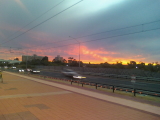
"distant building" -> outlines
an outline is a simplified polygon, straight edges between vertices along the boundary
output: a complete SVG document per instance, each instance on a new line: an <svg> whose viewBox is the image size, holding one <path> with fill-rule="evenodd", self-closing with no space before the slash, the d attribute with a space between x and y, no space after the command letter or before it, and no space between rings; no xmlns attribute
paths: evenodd
<svg viewBox="0 0 160 120"><path fill-rule="evenodd" d="M21 63L21 61L15 60L8 60L0 59L0 63L5 63L12 64Z"/></svg>
<svg viewBox="0 0 160 120"><path fill-rule="evenodd" d="M30 61L38 59L38 60L42 60L45 56L37 56L36 54L32 55L34 56L22 55L22 62Z"/></svg>
<svg viewBox="0 0 160 120"><path fill-rule="evenodd" d="M59 61L63 62L64 61L63 57L60 57L60 55L56 55L58 56L54 58L54 61Z"/></svg>

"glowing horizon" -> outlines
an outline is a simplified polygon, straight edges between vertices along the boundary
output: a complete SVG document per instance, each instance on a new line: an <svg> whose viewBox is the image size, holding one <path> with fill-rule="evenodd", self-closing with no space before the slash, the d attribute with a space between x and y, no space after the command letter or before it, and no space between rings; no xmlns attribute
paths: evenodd
<svg viewBox="0 0 160 120"><path fill-rule="evenodd" d="M141 62L141 61L147 64L151 62L144 62L145 58L134 59L126 58L113 57L112 55L120 54L118 52L105 51L103 48L99 49L89 49L87 46L83 45L81 46L80 57L81 55L80 61L82 61L84 63L98 64L108 62L106 63L112 64L116 64L118 62L122 62L122 64L127 65L127 63L130 63L130 61L135 61L137 63ZM19 58L20 62L22 59L22 55L31 55L35 54L39 56L46 56L50 59L48 60L51 61L58 55L59 55L68 61L68 57L73 57L73 55L75 60L79 61L79 49L77 49L77 45L74 45L70 48L69 46L68 50L55 49L45 50L47 51L42 50L35 48L37 49L31 49L27 52L28 51L22 50L22 51L18 53L17 50L12 50L10 51L6 49L4 49L5 52L6 50L6 54L4 54L3 53L3 49L0 54L1 54L2 57L2 53L3 54L3 57L7 59L12 59ZM17 55L13 55L12 57L10 52L16 53L17 51ZM57 55L50 55L54 52L57 52ZM48 52L48 55L45 55L46 52ZM141 57L137 55L136 57ZM60 54L64 53L63 54L63 55ZM19 54L21 55L18 55Z"/></svg>

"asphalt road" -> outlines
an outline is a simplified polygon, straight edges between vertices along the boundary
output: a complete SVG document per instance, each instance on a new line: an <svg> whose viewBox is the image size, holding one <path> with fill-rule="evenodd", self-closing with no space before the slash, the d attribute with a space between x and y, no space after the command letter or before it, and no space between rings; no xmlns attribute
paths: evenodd
<svg viewBox="0 0 160 120"><path fill-rule="evenodd" d="M123 79L117 79L105 77L96 76L84 75L83 76L87 77L84 79L83 80L96 83L103 84L118 86L132 88L143 90L156 92L160 93L160 84L155 83L151 83L143 82L136 81L134 85L133 84L131 81L132 80L127 79L121 80ZM71 79L71 78L64 76L62 73L58 72L51 71L47 70L40 70L42 71L38 74L45 76L48 76L56 78L67 79ZM14 70L10 69L10 70L8 68L8 71L16 71L18 72L18 70Z"/></svg>
<svg viewBox="0 0 160 120"><path fill-rule="evenodd" d="M160 84L153 83L149 83L141 82L136 81L135 84L133 85L133 84L130 80L114 79L115 78L102 77L96 76L82 75L86 77L85 81L93 82L101 84L106 84L110 85L121 86L126 87L133 88L133 87L134 86L134 88L138 89L153 91L155 91L160 92ZM66 79L72 79L70 78L65 76L61 73L60 72L46 71L41 71L40 75L48 76L57 78Z"/></svg>

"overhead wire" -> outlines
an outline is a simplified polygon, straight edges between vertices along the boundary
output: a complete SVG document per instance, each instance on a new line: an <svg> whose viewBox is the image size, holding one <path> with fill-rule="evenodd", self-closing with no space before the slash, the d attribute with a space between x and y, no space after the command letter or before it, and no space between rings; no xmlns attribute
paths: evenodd
<svg viewBox="0 0 160 120"><path fill-rule="evenodd" d="M84 43L98 41L108 39L116 37L119 37L129 35L140 33L151 31L160 29L160 28L155 28L153 29L143 30L143 29L140 31L130 33L118 35L113 36L109 37L99 38L101 39L90 40L82 42L79 43ZM51 48L56 48L68 46L72 45L76 45L78 43L71 43L73 44L69 44L55 47L51 47L43 49L40 50L47 50ZM24 50L24 49L23 48L23 50Z"/></svg>
<svg viewBox="0 0 160 120"><path fill-rule="evenodd" d="M77 2L70 6L66 8L58 13L43 21L31 28L22 33L15 37L5 42L1 43L1 45L9 42L12 41L21 36L33 29L44 23L53 18L64 12L69 9L73 7L83 1L84 0L79 0L81 1Z"/></svg>
<svg viewBox="0 0 160 120"><path fill-rule="evenodd" d="M14 38L7 41L1 44L4 44L17 38L28 32L38 26L46 22L56 16L67 10L72 7L76 5L77 4L78 4L84 0L82 0L78 2L65 9L53 16L45 20L33 27L19 35ZM160 20L156 20L158 21L154 21L146 23L145 23L138 25L131 26L117 29L106 31L95 33L88 35L83 36L76 38L75 39L77 39L91 36L101 34L108 32L110 32L118 30L126 29L139 26L143 25L142 26L142 27L147 24L156 23L154 22L159 22ZM141 33L139 32L134 32L136 33L131 33L127 34L129 33L121 35L120 35L109 37L102 38L100 39L92 40L81 42L79 43L84 43L94 41L101 40L114 37L122 36L132 34ZM63 40L55 42L52 42L52 44L55 43L57 43L65 41L73 40L74 39L70 39L68 40ZM145 30L141 31L144 32L151 31L151 30ZM59 47L68 46L68 45L64 45L62 46L57 46ZM50 47L53 48L58 48L56 47ZM64 0L59 3L59 4L64 1ZM157 29L152 29L152 30L156 30ZM74 44L69 44L69 45L73 45ZM43 46L45 45L47 44L43 44ZM52 9L47 10L49 11ZM44 12L43 16L45 14ZM156 28L159 29L160 29L160 28ZM50 42L49 44L51 44ZM46 12L47 14L47 11Z"/></svg>
<svg viewBox="0 0 160 120"><path fill-rule="evenodd" d="M160 29L160 28L153 28L155 29L143 30L136 32L129 33L125 34L117 35L109 37L99 38L101 39L90 40L82 42L79 43L84 43L96 41L107 39L111 38L124 36L129 35L140 33L151 31ZM43 49L40 50L46 50L51 48L55 48L67 46L74 45L78 43L71 43L73 44L69 44L55 47L51 47ZM75 39L77 39L76 37Z"/></svg>
<svg viewBox="0 0 160 120"><path fill-rule="evenodd" d="M84 38L87 37L91 36L105 33L110 32L121 30L135 27L141 26L144 25L142 26L149 24L157 22L160 22L160 20L156 20L158 21L154 21L150 22L137 25L126 27L116 29L107 31L100 32L92 34L79 37L75 38L76 39ZM63 40L50 43L40 45L29 47L26 48L30 48L35 47L42 46L49 44L53 44L62 42L72 40L74 39L69 39L67 40ZM143 27L142 30L143 32ZM81 43L82 43L82 42L81 41Z"/></svg>
<svg viewBox="0 0 160 120"><path fill-rule="evenodd" d="M134 27L142 25L149 24L156 22L159 22L160 20L156 20L158 21L153 21L151 22L138 25L131 26L122 28L116 29L113 30L100 32L88 35L79 37L78 38L74 38L77 39L87 37L100 34L108 32L112 32L113 31L125 29ZM3 43L1 44L4 44L10 41L15 39L24 34L38 26L42 24L50 19L63 12L71 7L72 7L77 4L83 1L84 0L82 0L65 9L59 13L51 17L40 23L28 30L21 34L10 40ZM62 1L47 11L41 15L37 18L32 21L25 26L27 26L28 25L42 16L48 12L55 7L62 3L64 0ZM41 45L45 46L44 45L57 43L65 41L73 40L74 39L71 39L67 40L63 40L55 42L45 44L39 45L37 46L43 46ZM27 48L32 48L30 47L29 47ZM34 47L36 47L35 45Z"/></svg>
<svg viewBox="0 0 160 120"><path fill-rule="evenodd" d="M112 32L120 30L127 29L135 27L142 26L142 31L144 26L144 25L151 24L151 23L160 22L160 20L156 20L158 21L154 21L150 22L137 25L135 25L127 27L120 28L112 30L104 31L96 33L91 34L89 35L85 35L80 37L74 38L77 39L83 38L96 35L105 33L110 32ZM66 39L68 40L63 40L54 42L46 43L47 44L38 45L30 47L26 47L29 48L35 47L42 46L50 44L60 43L61 42L73 40L74 39Z"/></svg>
<svg viewBox="0 0 160 120"><path fill-rule="evenodd" d="M109 32L113 32L114 31L126 29L134 27L143 26L141 30L142 31L130 33L118 35L109 37L99 38L101 39L90 40L82 42L79 43L83 43L95 41L102 40L110 38L123 36L133 34L145 32L155 30L160 29L160 28L151 29L147 30L144 30L144 25L151 24L151 23L160 22L160 20L156 20L158 21L154 21L150 22L137 25L127 27L115 29L113 30L105 31L92 34L83 36L82 36L74 39L76 39L82 38L90 36L104 33ZM51 48L55 48L67 46L74 45L78 43L72 43L74 44L70 44L54 47L49 47ZM70 40L65 40L54 42L51 43L53 44L54 43L58 43L59 42L73 40L73 39L68 39ZM46 49L42 49L40 50L45 50L50 49L48 48ZM27 49L29 48L33 48L31 47L27 47ZM45 45L47 44L43 44L43 46ZM41 44L40 46L42 46Z"/></svg>
<svg viewBox="0 0 160 120"><path fill-rule="evenodd" d="M51 8L47 10L47 11L43 13L39 16L34 19L24 26L11 35L7 38L3 40L6 40L15 34L22 30L29 25L44 15L59 5L63 2L66 0L64 0L60 2Z"/></svg>

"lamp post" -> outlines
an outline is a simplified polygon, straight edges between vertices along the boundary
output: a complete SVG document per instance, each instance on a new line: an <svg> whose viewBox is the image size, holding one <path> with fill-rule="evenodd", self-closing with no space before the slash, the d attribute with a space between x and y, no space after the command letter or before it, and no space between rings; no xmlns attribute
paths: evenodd
<svg viewBox="0 0 160 120"><path fill-rule="evenodd" d="M68 36L78 42L79 46L79 68L80 66L80 42L74 38L70 36Z"/></svg>
<svg viewBox="0 0 160 120"><path fill-rule="evenodd" d="M28 59L28 55L25 57L27 57L26 60L26 71L27 69L27 65Z"/></svg>
<svg viewBox="0 0 160 120"><path fill-rule="evenodd" d="M28 60L28 50L27 53L25 60L26 60L26 71L28 67L28 62L27 64Z"/></svg>

